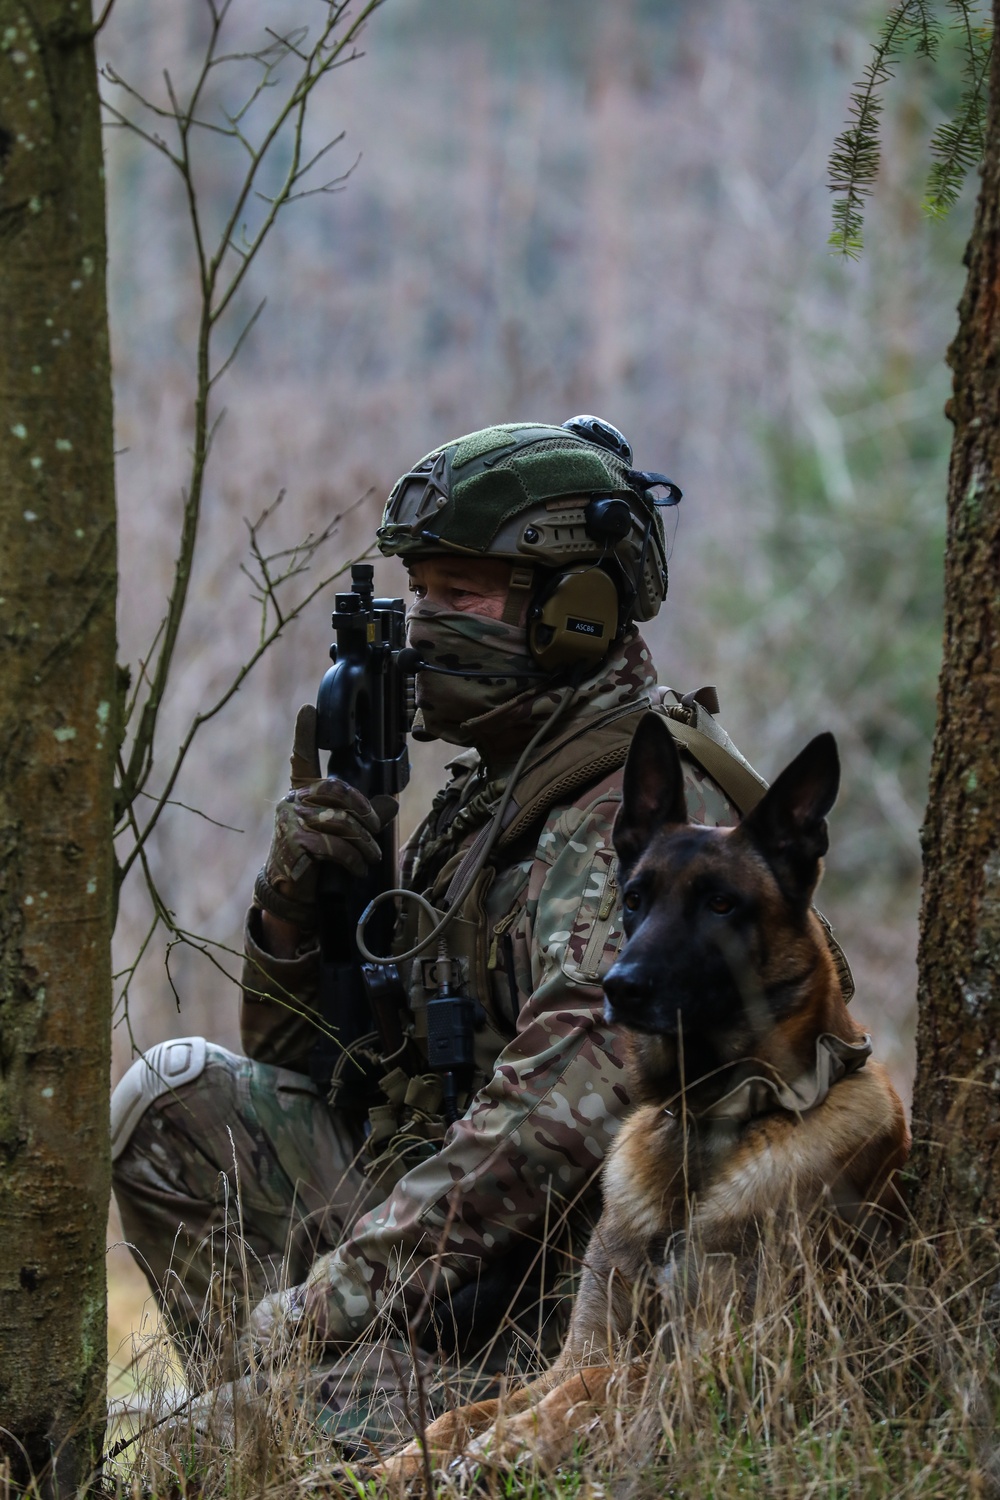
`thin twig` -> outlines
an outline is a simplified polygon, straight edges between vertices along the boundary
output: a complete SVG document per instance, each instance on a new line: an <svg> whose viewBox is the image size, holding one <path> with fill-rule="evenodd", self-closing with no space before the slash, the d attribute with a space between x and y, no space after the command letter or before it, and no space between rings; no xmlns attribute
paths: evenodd
<svg viewBox="0 0 1000 1500"><path fill-rule="evenodd" d="M119 753L117 803L132 841L117 873L116 892L137 860L141 865L154 917L132 968L121 971L125 981L120 999L127 1022L128 992L139 963L161 922L179 942L195 940L179 926L156 886L147 858L148 842L165 808L176 804L207 819L199 809L177 802L172 794L195 736L233 697L257 662L283 631L350 563L329 573L289 606L279 591L310 566L340 518L295 547L268 554L260 546L259 529L275 507L267 507L249 535L253 572L243 564L262 612L259 642L213 705L193 718L158 793L147 790L154 766L159 718L186 608L198 539L206 472L224 410L214 411L213 391L243 349L264 308L263 300L241 328L227 356L217 361L213 342L214 332L233 303L282 210L299 196L336 190L355 168L313 190L303 180L343 138L342 133L306 158L304 144L307 109L314 90L323 79L358 55L356 43L363 26L384 0L368 0L351 20L347 0L326 4L312 45L304 25L283 35L267 29L267 43L258 50L223 50L222 39L232 0L207 0L209 35L190 90L179 89L169 70L163 73L166 104L147 98L109 65L102 75L121 95L119 102L103 101L108 123L131 131L169 161L181 178L197 268L200 304L195 350L194 427L188 480L182 490L183 506L178 547L166 611L124 706L124 723L133 726L127 753ZM223 213L221 230L210 238L196 184L196 141L202 131L234 141L245 156L243 169ZM239 108L211 117L209 81L221 69L249 63L258 70ZM272 196L263 194L262 174L280 139L290 138L290 148L278 191ZM250 199L267 202L262 222L236 243ZM245 126L251 111L265 96L274 99L269 118L259 134ZM278 95L280 65L294 57L298 72ZM162 122L171 126L174 138L168 143L155 129ZM153 804L140 824L138 797ZM115 0L106 0L98 25L105 23Z"/></svg>
<svg viewBox="0 0 1000 1500"><path fill-rule="evenodd" d="M246 831L213 818L202 810L175 799L171 799L168 805L176 807L193 814L220 829L238 834L242 834ZM153 794L146 791L142 791L137 794L155 802L157 798Z"/></svg>
<svg viewBox="0 0 1000 1500"><path fill-rule="evenodd" d="M224 376L238 356L246 339L256 324L266 305L266 297L260 302L245 324L238 336L229 355L218 369L212 375L209 382L210 390Z"/></svg>

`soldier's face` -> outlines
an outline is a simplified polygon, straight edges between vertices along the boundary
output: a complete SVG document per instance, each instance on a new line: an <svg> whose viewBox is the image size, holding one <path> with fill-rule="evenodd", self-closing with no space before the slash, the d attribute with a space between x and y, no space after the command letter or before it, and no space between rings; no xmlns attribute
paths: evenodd
<svg viewBox="0 0 1000 1500"><path fill-rule="evenodd" d="M462 746L476 745L479 722L485 717L491 721L487 734L496 752L497 723L489 716L530 687L539 675L529 651L525 626L527 588L516 594L521 622L503 619L510 593L511 563L501 559L462 557L444 553L407 563L411 589L417 600L407 614L407 644L420 653L422 664L415 673L416 703L422 717L417 733L424 738L437 738Z"/></svg>
<svg viewBox="0 0 1000 1500"><path fill-rule="evenodd" d="M466 559L449 555L409 562L407 566L411 592L419 599L448 610L475 614L498 620L502 618L508 595L511 564L501 559Z"/></svg>

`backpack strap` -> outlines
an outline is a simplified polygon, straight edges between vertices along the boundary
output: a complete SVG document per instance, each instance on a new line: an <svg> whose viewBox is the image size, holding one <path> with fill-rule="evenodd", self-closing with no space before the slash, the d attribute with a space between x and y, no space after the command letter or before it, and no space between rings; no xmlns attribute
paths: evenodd
<svg viewBox="0 0 1000 1500"><path fill-rule="evenodd" d="M674 738L718 785L743 816L755 807L767 789L767 784L739 751L729 736L705 705L704 699L719 704L713 689L701 689L682 698L670 688L654 689L654 709L666 716L669 728Z"/></svg>
<svg viewBox="0 0 1000 1500"><path fill-rule="evenodd" d="M654 688L647 704L620 706L581 732L578 726L543 746L536 761L521 774L496 848L510 848L540 824L555 805L574 796L624 765L634 732L642 715L651 710L664 714L673 737L721 788L743 816L761 799L767 785L740 752L703 702L705 689L682 698L669 688Z"/></svg>
<svg viewBox="0 0 1000 1500"><path fill-rule="evenodd" d="M553 807L570 799L624 765L637 724L649 706L632 704L619 707L582 730L578 725L565 735L543 746L541 755L522 772L509 806L497 848L511 847L543 822Z"/></svg>

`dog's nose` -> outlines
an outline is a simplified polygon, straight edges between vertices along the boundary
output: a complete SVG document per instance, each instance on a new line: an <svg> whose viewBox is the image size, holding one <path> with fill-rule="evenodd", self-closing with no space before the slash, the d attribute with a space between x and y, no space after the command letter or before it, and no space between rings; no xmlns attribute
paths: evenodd
<svg viewBox="0 0 1000 1500"><path fill-rule="evenodd" d="M605 976L603 983L606 997L605 1018L610 1021L627 1021L628 1017L651 996L652 988L652 979L647 970L625 960L618 960Z"/></svg>

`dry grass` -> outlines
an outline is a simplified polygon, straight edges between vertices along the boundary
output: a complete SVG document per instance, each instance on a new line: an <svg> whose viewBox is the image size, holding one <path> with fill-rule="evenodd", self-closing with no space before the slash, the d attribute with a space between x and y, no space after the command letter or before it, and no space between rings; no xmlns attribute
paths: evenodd
<svg viewBox="0 0 1000 1500"><path fill-rule="evenodd" d="M433 1493L505 1496L735 1497L753 1494L805 1497L1000 1495L1000 1393L989 1282L973 1278L959 1239L916 1240L877 1272L857 1264L832 1271L817 1265L806 1242L799 1243L793 1272L772 1265L759 1287L752 1312L733 1295L699 1311L700 1335L676 1320L670 1330L639 1328L622 1355L623 1372L633 1351L647 1350L641 1398L615 1398L581 1440L574 1460L547 1474L529 1459L477 1469L460 1462L432 1476ZM152 1426L157 1414L176 1406L175 1375L161 1340L152 1339L139 1364L138 1396L130 1419L118 1421L115 1439L139 1434L115 1459L109 1478L120 1492L156 1496L265 1496L286 1500L305 1492L354 1497L383 1491L315 1422L316 1376L303 1350L292 1350L268 1379L260 1372L232 1387L210 1415L196 1400L171 1421ZM399 1341L380 1345L355 1381L359 1402L367 1401L373 1365L398 1392L391 1414L377 1424L407 1440L428 1416L457 1398L437 1361L409 1354ZM411 1487L414 1494L427 1493L426 1478Z"/></svg>

